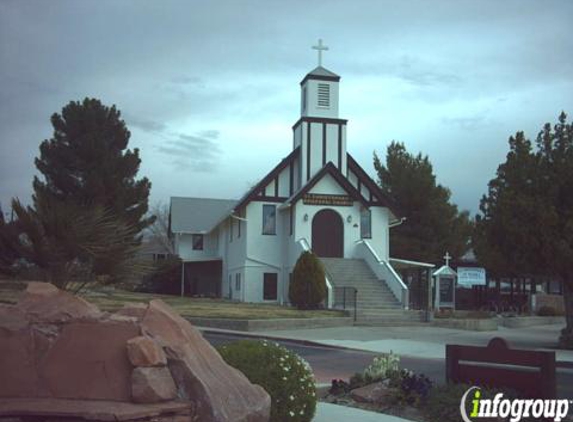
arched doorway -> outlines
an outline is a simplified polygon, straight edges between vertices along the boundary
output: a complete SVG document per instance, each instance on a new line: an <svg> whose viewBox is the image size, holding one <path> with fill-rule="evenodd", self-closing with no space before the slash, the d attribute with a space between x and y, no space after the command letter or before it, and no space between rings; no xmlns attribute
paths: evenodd
<svg viewBox="0 0 573 422"><path fill-rule="evenodd" d="M312 221L312 248L314 253L320 257L343 257L344 245L343 221L338 213L329 209L325 209L318 212L314 217Z"/></svg>

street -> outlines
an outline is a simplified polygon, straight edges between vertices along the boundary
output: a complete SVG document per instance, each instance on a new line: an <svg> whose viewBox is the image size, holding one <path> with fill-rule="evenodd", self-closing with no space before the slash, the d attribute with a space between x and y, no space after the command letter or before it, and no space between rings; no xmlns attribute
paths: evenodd
<svg viewBox="0 0 573 422"><path fill-rule="evenodd" d="M366 367L378 353L370 352L302 344L298 342L278 341L283 346L303 357L312 367L318 384L329 384L333 378L348 380L354 373L363 371ZM441 384L445 382L445 359L428 359L413 357L401 356L401 368L406 368L428 376L435 384ZM573 398L573 369L559 367L557 373L557 390L559 398ZM224 333L204 332L204 336L211 344L215 346L245 339L243 336Z"/></svg>

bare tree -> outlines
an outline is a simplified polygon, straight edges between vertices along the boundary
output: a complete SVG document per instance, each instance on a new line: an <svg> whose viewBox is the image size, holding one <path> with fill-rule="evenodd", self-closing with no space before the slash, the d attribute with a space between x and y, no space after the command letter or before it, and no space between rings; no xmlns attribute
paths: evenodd
<svg viewBox="0 0 573 422"><path fill-rule="evenodd" d="M155 216L156 218L155 222L147 229L146 237L147 241L151 242L159 246L168 254L175 254L174 246L172 240L169 235L169 205L163 202L157 202L151 207L150 214Z"/></svg>

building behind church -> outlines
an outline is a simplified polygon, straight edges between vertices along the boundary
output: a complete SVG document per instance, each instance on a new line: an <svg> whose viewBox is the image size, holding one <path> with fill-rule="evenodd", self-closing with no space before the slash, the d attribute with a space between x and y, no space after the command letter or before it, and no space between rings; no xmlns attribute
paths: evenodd
<svg viewBox="0 0 573 422"><path fill-rule="evenodd" d="M177 197L171 198L170 225L176 253L184 262L185 287L188 294L218 296L240 301L288 303L288 288L294 265L303 251L310 250L323 259L327 269L328 305L333 305L335 287L352 286L360 277L368 279L362 287L371 293L373 300L388 300L401 310L408 307L408 289L390 263L389 246L390 226L400 223L398 212L380 188L347 151L347 120L339 118L339 76L319 65L300 81L301 99L301 115L293 126L292 152L281 161L261 180L238 200ZM349 272L354 272L357 277L349 277Z"/></svg>

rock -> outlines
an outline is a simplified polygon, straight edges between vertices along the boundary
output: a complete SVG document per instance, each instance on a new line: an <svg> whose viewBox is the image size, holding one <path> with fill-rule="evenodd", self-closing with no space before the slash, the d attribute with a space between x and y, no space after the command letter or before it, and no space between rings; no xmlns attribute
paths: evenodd
<svg viewBox="0 0 573 422"><path fill-rule="evenodd" d="M23 397L31 395L37 395L39 379L36 371L34 347L34 336L29 327L29 321L25 313L15 306L7 305L0 305L0 397Z"/></svg>
<svg viewBox="0 0 573 422"><path fill-rule="evenodd" d="M175 398L177 394L177 388L171 375L168 368L164 367L138 367L133 370L131 378L132 388L132 398L135 403L153 403L171 400Z"/></svg>
<svg viewBox="0 0 573 422"><path fill-rule="evenodd" d="M268 422L270 411L270 396L259 386L251 384L242 373L226 364L216 351L189 322L182 318L162 301L154 300L147 306L131 305L114 314L100 312L98 308L84 300L62 291L47 283L30 283L17 305L0 305L0 416L32 415L28 410L34 408L34 415L49 415L55 419L66 416L53 408L54 403L76 404L80 410L88 407L77 403L111 403L136 405L138 418L144 420L151 415L148 406L164 408L176 403L183 404L194 413L187 419L214 422ZM2 401L27 402L20 413L3 413ZM133 400L151 404L134 404Z"/></svg>
<svg viewBox="0 0 573 422"><path fill-rule="evenodd" d="M268 421L270 413L270 396L259 386L251 384L241 372L227 365L216 351L189 322L178 315L161 300L150 301L149 307L141 323L143 333L155 339L166 351L169 368L177 385L180 397L195 401L198 420L214 422L251 422Z"/></svg>
<svg viewBox="0 0 573 422"><path fill-rule="evenodd" d="M391 392L383 383L379 382L371 384L358 388L351 391L350 394L353 399L359 402L368 403L385 403L387 398L390 396Z"/></svg>
<svg viewBox="0 0 573 422"><path fill-rule="evenodd" d="M136 367L142 367L165 366L167 363L166 357L162 349L155 341L148 337L141 336L129 340L127 343L127 350L129 359L132 365Z"/></svg>
<svg viewBox="0 0 573 422"><path fill-rule="evenodd" d="M145 314L147 310L147 305L140 303L133 303L131 304L124 304L123 308L122 308L115 312L115 315L125 316L132 317L136 318L138 321L142 319Z"/></svg>
<svg viewBox="0 0 573 422"><path fill-rule="evenodd" d="M42 359L37 371L42 382L53 397L75 399L87 399L131 401L131 375L132 367L129 361L126 350L126 344L128 340L140 335L140 329L136 322L126 322L108 321L104 319L98 321L76 322L65 324L60 335Z"/></svg>
<svg viewBox="0 0 573 422"><path fill-rule="evenodd" d="M18 302L17 307L27 315L29 319L35 322L54 323L60 323L72 320L81 319L98 319L103 315L96 306L79 297L67 292L58 289L54 286L48 283L38 282L29 282L26 290Z"/></svg>

